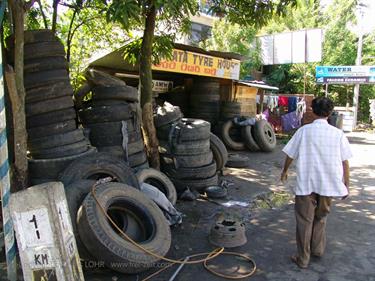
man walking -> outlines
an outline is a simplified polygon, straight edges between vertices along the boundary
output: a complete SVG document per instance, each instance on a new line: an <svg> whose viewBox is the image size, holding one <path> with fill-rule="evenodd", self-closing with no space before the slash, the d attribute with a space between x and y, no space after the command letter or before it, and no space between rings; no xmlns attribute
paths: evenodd
<svg viewBox="0 0 375 281"><path fill-rule="evenodd" d="M343 199L349 195L349 164L348 160L352 155L347 138L342 131L328 124L327 119L333 111L333 103L330 99L323 97L317 97L312 102L312 109L317 118L313 123L304 126L299 129L284 148L283 151L286 155L285 163L281 176L283 182L287 181L287 172L289 167L293 160L296 160L297 176L297 184L295 190L295 204L297 255L290 258L301 268L307 268L311 256L321 257L324 253L326 242L326 226L327 216L330 211L331 201L331 197L340 197Z"/></svg>

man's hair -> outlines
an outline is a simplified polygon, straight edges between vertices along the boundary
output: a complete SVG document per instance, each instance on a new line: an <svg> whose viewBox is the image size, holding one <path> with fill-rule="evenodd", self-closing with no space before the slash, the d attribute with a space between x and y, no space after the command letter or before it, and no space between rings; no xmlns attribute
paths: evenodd
<svg viewBox="0 0 375 281"><path fill-rule="evenodd" d="M327 117L332 113L334 106L333 102L329 98L323 97L318 97L312 100L312 108L315 115L322 117Z"/></svg>

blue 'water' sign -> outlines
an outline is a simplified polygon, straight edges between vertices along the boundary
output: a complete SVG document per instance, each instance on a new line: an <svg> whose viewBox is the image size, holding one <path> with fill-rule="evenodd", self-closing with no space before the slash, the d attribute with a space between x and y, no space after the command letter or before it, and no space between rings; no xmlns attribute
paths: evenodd
<svg viewBox="0 0 375 281"><path fill-rule="evenodd" d="M375 84L375 66L316 66L316 82L322 84Z"/></svg>

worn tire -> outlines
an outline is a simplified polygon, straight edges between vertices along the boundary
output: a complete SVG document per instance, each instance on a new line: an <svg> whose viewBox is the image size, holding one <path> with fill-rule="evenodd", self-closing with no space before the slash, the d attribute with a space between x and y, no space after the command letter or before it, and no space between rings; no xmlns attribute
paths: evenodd
<svg viewBox="0 0 375 281"><path fill-rule="evenodd" d="M228 152L223 142L217 136L212 133L210 135L210 147L213 154L213 157L216 163L216 167L217 171L222 170L225 166L228 159Z"/></svg>
<svg viewBox="0 0 375 281"><path fill-rule="evenodd" d="M50 159L62 157L66 157L74 155L80 154L86 151L90 148L90 143L85 138L84 140L74 143L59 146L41 150L37 150L31 151L31 154L33 158L44 159Z"/></svg>
<svg viewBox="0 0 375 281"><path fill-rule="evenodd" d="M26 104L25 108L26 112L26 116L28 117L45 113L51 112L55 112L59 110L75 107L71 96L62 96L64 97L53 98L55 99L50 99L33 103L30 103ZM70 119L75 119L76 115L74 113L74 117Z"/></svg>
<svg viewBox="0 0 375 281"><path fill-rule="evenodd" d="M92 260L92 256L87 249L83 243L79 235L77 224L77 219L78 211L87 195L90 193L95 182L94 180L82 180L73 182L69 185L65 186L65 193L67 202L72 224L73 232L76 242L80 258L84 260Z"/></svg>
<svg viewBox="0 0 375 281"><path fill-rule="evenodd" d="M63 81L55 83L51 85L44 86L31 89L28 89L26 92L25 103L27 104L34 103L65 96L69 96L72 97L73 95L73 90L68 79L67 81Z"/></svg>
<svg viewBox="0 0 375 281"><path fill-rule="evenodd" d="M24 66L24 73L26 74L43 71L58 69L63 69L68 71L69 67L69 64L65 58L60 56L61 57L57 56L58 57L48 57L35 59L31 59L27 61L25 61Z"/></svg>
<svg viewBox="0 0 375 281"><path fill-rule="evenodd" d="M40 138L36 138L28 141L28 147L31 151L38 150L46 149L54 147L63 146L69 144L75 143L81 141L85 139L82 129L77 129L66 133L58 134L50 136Z"/></svg>
<svg viewBox="0 0 375 281"><path fill-rule="evenodd" d="M194 168L209 165L213 160L213 154L210 150L208 152L197 155L186 155L182 156L176 155L161 154L160 157L161 164L172 165L176 168L181 168L179 167L188 168Z"/></svg>
<svg viewBox="0 0 375 281"><path fill-rule="evenodd" d="M122 146L123 142L123 137L121 133L114 135L93 134L90 131L90 140L93 145L98 147L109 146ZM128 132L128 143L141 142L143 142L141 132L134 131L132 132Z"/></svg>
<svg viewBox="0 0 375 281"><path fill-rule="evenodd" d="M154 115L154 123L156 128L158 128L177 121L183 117L183 116L179 107L175 106L173 107L173 111L163 111L162 109L158 110L158 113Z"/></svg>
<svg viewBox="0 0 375 281"><path fill-rule="evenodd" d="M49 29L39 29L37 30L26 30L24 33L24 43L27 44L39 42L50 42L57 41L59 40L55 34ZM14 36L13 34L7 38L6 41L7 45L11 48L14 47Z"/></svg>
<svg viewBox="0 0 375 281"><path fill-rule="evenodd" d="M73 107L54 111L48 112L36 115L31 116L26 118L26 122L27 128L37 127L47 125L64 121L71 119L75 119L76 117L76 113L75 109Z"/></svg>
<svg viewBox="0 0 375 281"><path fill-rule="evenodd" d="M30 89L45 86L52 84L54 84L60 82L69 81L69 75L66 69L54 69L52 70L48 70L31 73L26 73L24 77L24 83L26 91L26 92Z"/></svg>
<svg viewBox="0 0 375 281"><path fill-rule="evenodd" d="M243 168L248 167L250 159L250 158L244 155L232 153L229 153L228 156L228 160L226 165L227 167L236 168Z"/></svg>
<svg viewBox="0 0 375 281"><path fill-rule="evenodd" d="M90 148L89 150L83 153L66 157L57 158L51 159L28 159L28 163L29 173L30 177L36 179L52 179L49 181L56 181L60 173L71 163L75 160L81 158L88 156L97 152L95 148Z"/></svg>
<svg viewBox="0 0 375 281"><path fill-rule="evenodd" d="M181 118L178 122L160 127L157 130L157 134L159 138L164 140L168 140L172 129L174 133L173 135L177 142L193 141L198 140L204 140L210 138L210 130L211 126L209 122L202 120L198 119L186 118Z"/></svg>
<svg viewBox="0 0 375 281"><path fill-rule="evenodd" d="M106 100L110 99L117 100L122 100L130 102L139 102L139 96L137 88L125 85L123 86L97 86L93 88L92 89L92 99L93 101L98 100Z"/></svg>
<svg viewBox="0 0 375 281"><path fill-rule="evenodd" d="M176 178L171 178L171 179L175 186L178 193L181 193L188 188L198 191L204 191L205 187L211 186L218 185L218 176L216 173L213 177L205 179L184 180L174 179Z"/></svg>
<svg viewBox="0 0 375 281"><path fill-rule="evenodd" d="M85 125L90 129L90 134L95 135L105 135L109 136L118 135L122 135L122 126L123 126L121 121L118 121L114 122L110 122L94 123ZM133 132L137 130L140 131L140 125L134 124L133 120L127 120L129 121L125 121L127 126L127 130L125 130L129 133Z"/></svg>
<svg viewBox="0 0 375 281"><path fill-rule="evenodd" d="M231 120L229 120L223 124L222 129L222 139L226 146L231 149L234 150L245 150L245 144L246 143L237 141L232 138L230 133L231 129L235 126L234 122ZM240 128L241 127L238 127L238 131Z"/></svg>
<svg viewBox="0 0 375 281"><path fill-rule="evenodd" d="M93 89L93 87L102 86L106 87L121 86L126 86L126 83L122 80L108 73L92 68L91 68L86 71L84 75L87 81L91 86Z"/></svg>
<svg viewBox="0 0 375 281"><path fill-rule="evenodd" d="M47 125L44 126L34 127L27 130L29 141L31 141L37 138L40 138L53 135L66 133L74 130L77 129L76 120L67 120L65 121Z"/></svg>
<svg viewBox="0 0 375 281"><path fill-rule="evenodd" d="M216 163L217 162L213 161L211 163L205 166L198 167L194 168L186 168L180 167L176 169L173 165L166 165L162 166L162 170L169 176L173 178L181 180L200 179L210 178L216 174Z"/></svg>
<svg viewBox="0 0 375 281"><path fill-rule="evenodd" d="M210 149L210 143L209 139L205 140L192 141L190 142L177 143L173 141L171 143L164 141L159 141L159 152L163 153L179 155L197 155L201 154L206 153L211 150Z"/></svg>
<svg viewBox="0 0 375 281"><path fill-rule="evenodd" d="M248 125L250 126L246 126L242 127L241 132L242 136L243 136L246 147L252 152L259 151L260 149L258 145L253 136L252 131L252 126Z"/></svg>
<svg viewBox="0 0 375 281"><path fill-rule="evenodd" d="M125 183L137 189L139 189L138 181L135 175L129 166L122 160L109 154L105 153L95 153L83 158L78 159L74 161L63 171L59 177L60 180L66 185L70 184L75 181L79 180L90 179L97 179L106 177L110 177L115 178L116 181L120 182Z"/></svg>
<svg viewBox="0 0 375 281"><path fill-rule="evenodd" d="M177 193L174 185L168 177L163 173L155 169L151 168L147 169L144 169L137 172L136 175L140 184L140 185L144 182L149 184L157 188L162 192L163 192L170 202L174 205L176 204L177 198Z"/></svg>
<svg viewBox="0 0 375 281"><path fill-rule="evenodd" d="M145 152L143 151L142 151L135 154L129 155L128 158L129 166L131 167L135 167L140 165L146 162L147 162L147 156Z"/></svg>
<svg viewBox="0 0 375 281"><path fill-rule="evenodd" d="M26 61L32 59L48 57L54 57L58 56L65 57L65 52L64 47L62 43L58 41L49 41L47 42L40 42L28 43L24 45L24 60Z"/></svg>
<svg viewBox="0 0 375 281"><path fill-rule="evenodd" d="M136 115L136 107L132 104L119 104L117 105L88 107L78 111L79 116L82 123L87 124L107 122L112 122L133 119Z"/></svg>
<svg viewBox="0 0 375 281"><path fill-rule="evenodd" d="M276 137L274 131L272 127L267 121L263 120L258 120L255 124L252 129L252 132L255 140L261 150L265 152L271 152L276 146Z"/></svg>
<svg viewBox="0 0 375 281"><path fill-rule="evenodd" d="M112 270L124 273L136 273L144 271L155 265L159 259L146 253L128 241L120 234L116 233L108 220L104 215L96 200L105 208L106 214L110 209L114 210L119 209L127 219L131 218L137 223L136 227L145 231L138 232L139 235L134 239L145 248L160 256L165 256L171 246L171 234L169 226L162 212L156 204L140 191L130 188L126 185L117 183L107 183L97 187L95 199L91 193L86 197L79 211L78 230L83 243L92 255L97 259L104 262L106 266ZM123 231L127 233L126 223L123 223Z"/></svg>
<svg viewBox="0 0 375 281"><path fill-rule="evenodd" d="M98 147L99 152L107 152L116 155L123 156L126 154L125 153L122 146L120 145L116 145L118 146L106 146ZM128 145L128 155L131 155L139 153L144 151L144 144L141 140L140 142L136 142L130 143Z"/></svg>

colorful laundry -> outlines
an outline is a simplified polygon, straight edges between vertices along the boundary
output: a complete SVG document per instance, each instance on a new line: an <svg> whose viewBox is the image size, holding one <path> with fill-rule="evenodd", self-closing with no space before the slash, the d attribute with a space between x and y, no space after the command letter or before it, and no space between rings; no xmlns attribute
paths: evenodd
<svg viewBox="0 0 375 281"><path fill-rule="evenodd" d="M284 96L280 96L278 100L278 105L281 106L288 106L288 97Z"/></svg>
<svg viewBox="0 0 375 281"><path fill-rule="evenodd" d="M297 107L297 103L298 99L297 97L288 97L288 113L295 111L296 111Z"/></svg>
<svg viewBox="0 0 375 281"><path fill-rule="evenodd" d="M282 116L281 117L281 121L283 132L288 132L294 129L296 129L300 127L301 125L301 120L295 111L294 112L288 113Z"/></svg>

